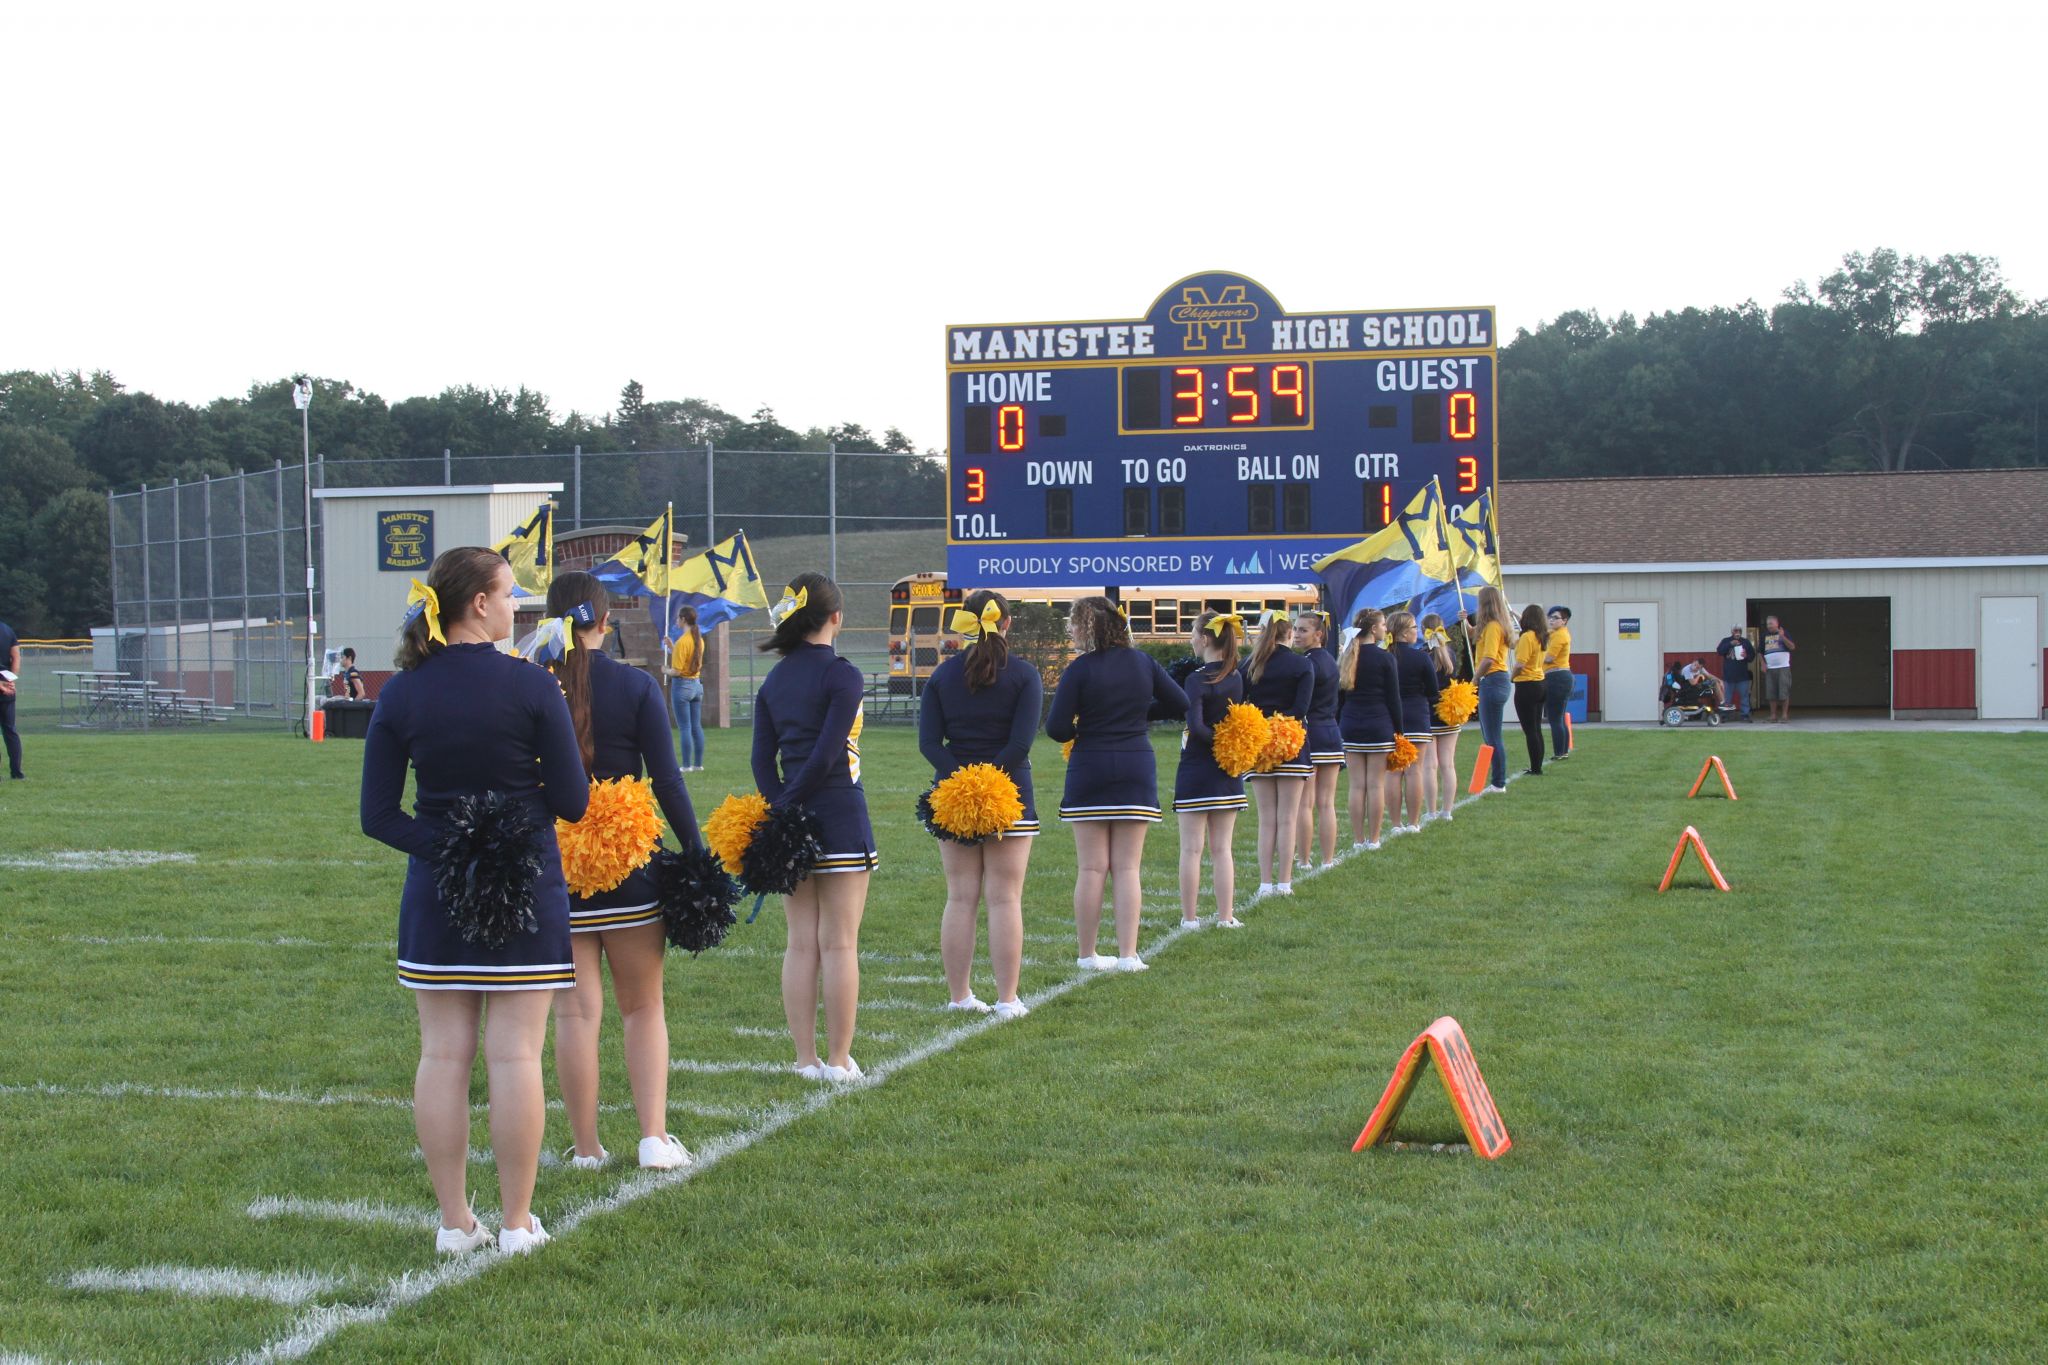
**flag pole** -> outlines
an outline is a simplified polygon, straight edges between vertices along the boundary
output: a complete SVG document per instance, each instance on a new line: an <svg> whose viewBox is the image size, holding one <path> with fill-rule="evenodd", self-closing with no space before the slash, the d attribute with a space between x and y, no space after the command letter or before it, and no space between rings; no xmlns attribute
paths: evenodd
<svg viewBox="0 0 2048 1365"><path fill-rule="evenodd" d="M672 646L670 638L672 623L669 597L673 590L672 582L673 574L672 556L674 504L670 500L665 511L662 553L664 567L661 604L662 627L659 633L661 643L663 700L673 709L670 693L672 679L670 665Z"/></svg>

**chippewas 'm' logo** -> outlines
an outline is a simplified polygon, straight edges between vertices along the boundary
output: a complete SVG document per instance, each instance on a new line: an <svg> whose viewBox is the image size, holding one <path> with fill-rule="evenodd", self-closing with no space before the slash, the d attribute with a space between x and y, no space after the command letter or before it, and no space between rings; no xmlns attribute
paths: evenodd
<svg viewBox="0 0 2048 1365"><path fill-rule="evenodd" d="M1244 325L1259 318L1259 304L1246 298L1246 286L1239 284L1224 286L1213 301L1201 286L1187 286L1182 289L1183 302L1171 307L1168 314L1170 322L1184 327L1183 348L1188 351L1208 350L1211 333L1220 335L1219 349L1242 350L1249 344Z"/></svg>
<svg viewBox="0 0 2048 1365"><path fill-rule="evenodd" d="M413 571L428 568L434 557L432 526L432 511L379 511L378 516L379 571Z"/></svg>

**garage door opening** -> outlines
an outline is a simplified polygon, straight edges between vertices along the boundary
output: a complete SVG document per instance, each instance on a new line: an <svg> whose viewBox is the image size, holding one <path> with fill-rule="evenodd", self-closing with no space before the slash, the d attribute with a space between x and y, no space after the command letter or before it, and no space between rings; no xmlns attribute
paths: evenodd
<svg viewBox="0 0 2048 1365"><path fill-rule="evenodd" d="M1795 643L1791 699L1794 714L1813 710L1890 715L1892 690L1891 601L1889 597L1839 597L1833 598L1747 599L1746 623L1759 633L1766 618L1775 615ZM1760 700L1755 705L1760 714L1764 709Z"/></svg>

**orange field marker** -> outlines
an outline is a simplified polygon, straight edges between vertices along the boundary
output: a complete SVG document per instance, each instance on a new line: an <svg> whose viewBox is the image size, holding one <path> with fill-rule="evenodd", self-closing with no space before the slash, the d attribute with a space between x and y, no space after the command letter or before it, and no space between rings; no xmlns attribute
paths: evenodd
<svg viewBox="0 0 2048 1365"><path fill-rule="evenodd" d="M1446 1015L1437 1019L1405 1049L1384 1092L1351 1149L1355 1152L1386 1142L1393 1125L1419 1079L1422 1067L1433 1058L1473 1151L1486 1159L1496 1159L1513 1145L1492 1100L1462 1028L1454 1017Z"/></svg>
<svg viewBox="0 0 2048 1365"><path fill-rule="evenodd" d="M1710 771L1718 771L1728 798L1733 801L1738 799L1724 764L1718 756L1710 755L1702 767L1696 780L1688 794L1688 799L1698 795Z"/></svg>
<svg viewBox="0 0 2048 1365"><path fill-rule="evenodd" d="M1688 825L1682 833L1663 878L1657 889L1661 893L1669 889L1686 848L1691 845L1715 886L1721 891L1728 892L1730 887L1713 860L1696 829Z"/></svg>
<svg viewBox="0 0 2048 1365"><path fill-rule="evenodd" d="M1478 750L1477 757L1468 788L1468 794L1478 794L1487 783L1493 751L1491 746L1482 743Z"/></svg>
<svg viewBox="0 0 2048 1365"><path fill-rule="evenodd" d="M311 712L309 734L312 742L323 742L325 738L325 719L323 710L316 708Z"/></svg>
<svg viewBox="0 0 2048 1365"><path fill-rule="evenodd" d="M1567 754L1575 748L1575 737L1571 715L1568 710L1564 713L1567 735Z"/></svg>

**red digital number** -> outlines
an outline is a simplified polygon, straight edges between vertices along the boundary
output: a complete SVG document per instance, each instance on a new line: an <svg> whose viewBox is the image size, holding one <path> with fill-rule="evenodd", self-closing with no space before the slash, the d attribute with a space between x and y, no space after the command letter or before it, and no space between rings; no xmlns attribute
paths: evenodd
<svg viewBox="0 0 2048 1365"><path fill-rule="evenodd" d="M1226 378L1227 406L1230 410L1228 420L1232 423L1255 423L1259 414L1259 399L1255 389L1239 387L1239 377L1255 374L1255 367L1248 365L1228 367ZM1242 409L1236 406L1238 400L1242 400L1245 405Z"/></svg>
<svg viewBox="0 0 2048 1365"><path fill-rule="evenodd" d="M1017 452L1025 449L1025 414L1022 405L1011 404L1000 406L997 416L997 438L999 450L1006 452Z"/></svg>
<svg viewBox="0 0 2048 1365"><path fill-rule="evenodd" d="M1473 440L1477 432L1476 395L1469 391L1457 391L1449 394L1449 437L1454 440Z"/></svg>
<svg viewBox="0 0 2048 1365"><path fill-rule="evenodd" d="M1390 524L1393 516L1392 505L1392 489L1391 484L1382 484L1380 494L1380 521L1382 527Z"/></svg>
<svg viewBox="0 0 2048 1365"><path fill-rule="evenodd" d="M966 472L966 501L970 504L981 504L985 499L986 494L985 479L985 471L979 467L969 467Z"/></svg>
<svg viewBox="0 0 2048 1365"><path fill-rule="evenodd" d="M1305 411L1303 369L1300 365L1277 365L1271 372L1269 379L1270 390L1276 400L1292 399L1294 421L1302 421Z"/></svg>
<svg viewBox="0 0 2048 1365"><path fill-rule="evenodd" d="M1175 389L1172 396L1174 410L1173 419L1176 425L1192 425L1201 423L1204 412L1204 398L1202 388L1203 373L1199 368L1182 367L1173 371L1177 378L1185 379L1187 387ZM1183 403L1190 405L1183 411Z"/></svg>
<svg viewBox="0 0 2048 1365"><path fill-rule="evenodd" d="M1459 456L1457 463L1457 474L1456 491L1460 494L1470 494L1478 491L1478 462L1475 456Z"/></svg>

